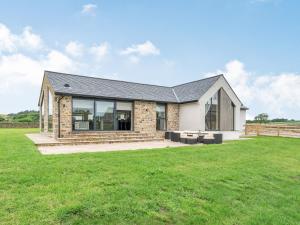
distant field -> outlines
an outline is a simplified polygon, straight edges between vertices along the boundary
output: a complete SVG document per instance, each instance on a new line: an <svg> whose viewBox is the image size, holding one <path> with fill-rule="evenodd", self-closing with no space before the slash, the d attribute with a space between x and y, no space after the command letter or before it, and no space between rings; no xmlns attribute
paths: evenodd
<svg viewBox="0 0 300 225"><path fill-rule="evenodd" d="M0 129L0 224L136 224L165 224L260 225L300 224L300 139L275 137L260 137L248 140L228 142L222 145L193 146L155 150L148 150L44 156L39 153L34 145L24 134L30 132L38 132L38 129Z"/></svg>

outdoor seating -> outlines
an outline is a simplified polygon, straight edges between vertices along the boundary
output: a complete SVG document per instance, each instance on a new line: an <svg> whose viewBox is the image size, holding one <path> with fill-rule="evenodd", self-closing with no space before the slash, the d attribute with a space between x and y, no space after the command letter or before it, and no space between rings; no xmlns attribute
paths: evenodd
<svg viewBox="0 0 300 225"><path fill-rule="evenodd" d="M171 136L172 132L168 131L166 131L165 134L165 139L171 139Z"/></svg>
<svg viewBox="0 0 300 225"><path fill-rule="evenodd" d="M215 144L222 144L223 140L223 134L219 133L217 133L213 135L215 140Z"/></svg>
<svg viewBox="0 0 300 225"><path fill-rule="evenodd" d="M207 136L209 137L204 137L203 142L205 144L214 144L215 142L215 138L212 136Z"/></svg>
<svg viewBox="0 0 300 225"><path fill-rule="evenodd" d="M175 142L179 142L187 144L194 144L198 143L211 144L221 144L223 141L223 134L221 133L214 133L216 134L210 133L206 133L199 131L176 131L172 132L165 132L165 138Z"/></svg>
<svg viewBox="0 0 300 225"><path fill-rule="evenodd" d="M197 138L197 142L199 143L203 143L203 140L205 135L203 134L204 135L200 134Z"/></svg>
<svg viewBox="0 0 300 225"><path fill-rule="evenodd" d="M180 138L181 134L180 132L172 132L171 135L171 141L176 142L180 142Z"/></svg>

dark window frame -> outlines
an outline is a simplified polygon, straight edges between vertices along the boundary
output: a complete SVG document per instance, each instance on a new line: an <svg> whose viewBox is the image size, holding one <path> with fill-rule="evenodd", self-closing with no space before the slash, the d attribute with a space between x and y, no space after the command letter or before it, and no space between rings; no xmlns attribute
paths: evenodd
<svg viewBox="0 0 300 225"><path fill-rule="evenodd" d="M157 108L157 105L163 105L165 109L164 118L160 118L163 119L164 119L164 129L159 129L158 124L158 115L157 110L155 107L156 117L156 130L159 131L166 131L167 129L167 104L165 103L157 102L156 105Z"/></svg>
<svg viewBox="0 0 300 225"><path fill-rule="evenodd" d="M216 129L212 129L212 111L211 109L206 113L205 114L204 120L205 124L205 131L220 131L220 90L222 89L219 89L212 97L211 96L207 102L206 102L204 107L206 107L207 103L209 102L210 105L212 105L213 98L217 93L217 105L216 109L217 115L216 117L217 121L216 125ZM210 125L210 126L208 129L206 126L207 119L206 118L208 113L209 113ZM210 108L212 108L211 106Z"/></svg>
<svg viewBox="0 0 300 225"><path fill-rule="evenodd" d="M131 111L131 129L126 131L134 131L133 121L134 119L134 101L124 100L115 99L103 98L95 98L83 97L75 96L77 97L72 97L71 111L72 113L72 131L77 132L98 132L117 131L121 131L117 129L117 126L115 121L116 115L117 109L116 111L116 106L117 102L127 102L132 104ZM93 114L93 129L85 130L76 130L73 123L73 115L74 103L74 99L87 100L93 101L93 109L94 107ZM97 130L96 127L96 121L95 117L96 113L96 103L97 101L101 101L114 102L113 117L113 129L111 130Z"/></svg>

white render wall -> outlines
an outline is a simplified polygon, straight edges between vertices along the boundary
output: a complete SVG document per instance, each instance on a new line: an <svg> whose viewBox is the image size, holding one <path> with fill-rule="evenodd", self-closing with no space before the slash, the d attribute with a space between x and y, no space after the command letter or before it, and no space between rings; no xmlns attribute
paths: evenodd
<svg viewBox="0 0 300 225"><path fill-rule="evenodd" d="M179 130L199 130L199 127L202 122L201 117L201 107L199 103L200 102L193 102L191 103L180 104L179 107Z"/></svg>
<svg viewBox="0 0 300 225"><path fill-rule="evenodd" d="M244 127L246 123L246 110L240 110L240 130L242 131L246 128Z"/></svg>
<svg viewBox="0 0 300 225"><path fill-rule="evenodd" d="M240 108L242 104L231 88L223 76L221 76L209 90L200 98L198 102L180 104L179 113L179 130L198 130L205 131L205 105L208 100L221 88L223 88L230 98L235 105L234 118L234 130L239 131L244 124L243 120L241 120L242 117Z"/></svg>

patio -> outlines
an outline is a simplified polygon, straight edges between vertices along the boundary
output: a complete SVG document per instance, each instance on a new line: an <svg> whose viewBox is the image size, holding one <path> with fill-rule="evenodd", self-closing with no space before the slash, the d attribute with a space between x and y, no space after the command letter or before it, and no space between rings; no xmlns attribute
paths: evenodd
<svg viewBox="0 0 300 225"><path fill-rule="evenodd" d="M84 153L85 152L97 152L120 151L128 150L151 149L157 149L169 147L178 147L187 146L187 144L177 142L173 142L168 140L156 141L134 142L115 143L103 144L88 144L76 145L61 143L53 138L47 135L39 133L32 134L25 134L37 147L41 154L45 155L58 154Z"/></svg>

